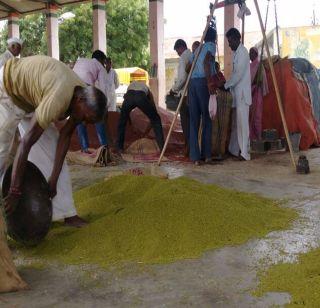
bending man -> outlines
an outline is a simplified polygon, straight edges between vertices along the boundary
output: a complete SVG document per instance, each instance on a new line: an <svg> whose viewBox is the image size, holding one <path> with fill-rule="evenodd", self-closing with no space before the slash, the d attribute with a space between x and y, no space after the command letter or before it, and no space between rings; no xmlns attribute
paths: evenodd
<svg viewBox="0 0 320 308"><path fill-rule="evenodd" d="M30 122L30 126L20 143L14 160L10 191L4 202L6 212L10 213L17 204L21 196L21 186L26 163L29 154L32 147L49 127L54 133L50 134L51 143L56 143L53 167L49 181L50 191L52 199L56 194L58 180L70 142L71 136L76 126L80 123L95 123L102 120L106 107L106 97L102 92L94 87L87 86L64 64L54 59L44 56L34 56L21 59L10 59L0 71L0 173L1 179L5 171L11 142L20 121L29 113L34 112ZM59 134L50 124L63 119L68 119Z"/></svg>
<svg viewBox="0 0 320 308"><path fill-rule="evenodd" d="M147 85L143 82L134 81L128 86L127 92L124 96L124 101L122 105L120 117L118 127L118 149L121 153L124 149L125 132L126 126L130 113L133 109L138 108L148 117L153 128L155 134L156 140L160 150L162 150L164 143L164 137L163 135L161 119L157 111L152 94L150 90Z"/></svg>

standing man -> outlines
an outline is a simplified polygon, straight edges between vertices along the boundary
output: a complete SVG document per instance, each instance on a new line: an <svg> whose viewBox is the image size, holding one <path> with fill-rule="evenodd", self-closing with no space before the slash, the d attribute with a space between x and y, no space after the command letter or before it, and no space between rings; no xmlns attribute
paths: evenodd
<svg viewBox="0 0 320 308"><path fill-rule="evenodd" d="M119 86L119 81L118 76L116 72L112 67L112 62L110 57L106 57L106 72L107 70L106 79L106 94L108 101L108 111L116 111L116 91L115 91Z"/></svg>
<svg viewBox="0 0 320 308"><path fill-rule="evenodd" d="M156 108L153 96L148 86L144 82L140 81L134 81L130 83L130 84L124 97L124 101L122 105L120 117L118 127L118 139L117 141L118 149L121 153L124 149L125 133L126 125L130 115L130 113L133 109L138 108L149 118L152 129L153 128L158 146L161 152L164 145L164 139L161 120Z"/></svg>
<svg viewBox="0 0 320 308"><path fill-rule="evenodd" d="M77 60L74 66L73 70L79 77L83 82L89 85L94 86L96 85L105 95L107 98L107 91L106 91L108 87L107 82L107 73L104 65L106 62L106 56L101 50L95 50L92 55L92 59L81 58ZM89 153L89 141L86 126L82 123L80 123L77 128L77 132L79 137L82 152ZM101 146L106 146L108 145L104 122L100 122L95 124L98 137ZM108 105L109 107L109 100Z"/></svg>
<svg viewBox="0 0 320 308"><path fill-rule="evenodd" d="M178 73L175 82L170 91L170 94L177 95L180 99L188 76L187 72L187 68L192 61L192 52L188 49L185 41L179 38L174 45L174 49L179 56ZM181 124L185 140L186 153L188 153L189 143L189 110L187 102L187 96L183 97L183 102L180 109L180 116Z"/></svg>
<svg viewBox="0 0 320 308"><path fill-rule="evenodd" d="M22 40L15 37L8 39L7 42L8 46L6 51L0 56L0 67L1 67L10 59L14 57L18 57L20 55L22 48L23 42Z"/></svg>
<svg viewBox="0 0 320 308"><path fill-rule="evenodd" d="M260 62L259 57L258 49L256 47L252 47L249 52L250 60L251 60L250 67L251 78L252 96L252 104L250 108L250 140L261 140L262 126L263 101L263 97L269 93L268 86L265 69L264 68L263 63Z"/></svg>
<svg viewBox="0 0 320 308"><path fill-rule="evenodd" d="M212 155L211 150L212 122L209 113L209 101L210 95L207 83L207 73L210 72L213 76L215 72L214 62L216 50L216 40L217 34L215 29L210 26L204 39L205 43L203 45L191 76L188 92L188 96L190 120L190 136L189 140L190 152L190 158L194 163L196 165L200 165L202 160L210 164ZM200 125L200 119L202 122L202 132L201 145L199 148L199 142L198 138ZM211 65L209 70L206 69L206 63L205 59L209 57Z"/></svg>
<svg viewBox="0 0 320 308"><path fill-rule="evenodd" d="M233 112L231 136L229 146L229 152L241 160L250 160L249 117L249 108L252 102L251 91L250 63L249 54L246 48L241 43L241 33L235 28L230 28L226 34L229 46L234 53L233 56L233 70L230 79L226 81L225 86L224 84L225 89L230 89L233 99Z"/></svg>

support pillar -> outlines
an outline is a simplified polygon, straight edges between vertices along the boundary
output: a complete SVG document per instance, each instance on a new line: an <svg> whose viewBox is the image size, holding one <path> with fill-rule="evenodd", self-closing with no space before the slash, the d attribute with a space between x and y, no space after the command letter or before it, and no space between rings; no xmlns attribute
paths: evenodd
<svg viewBox="0 0 320 308"><path fill-rule="evenodd" d="M10 13L8 17L8 38L17 37L15 38L20 38L19 23L19 15L15 13Z"/></svg>
<svg viewBox="0 0 320 308"><path fill-rule="evenodd" d="M54 58L59 60L59 32L58 16L57 12L58 8L57 6L52 4L48 4L48 8L46 14L47 45L48 49L48 55Z"/></svg>
<svg viewBox="0 0 320 308"><path fill-rule="evenodd" d="M155 99L155 102L160 106L165 108L165 69L164 46L164 25L163 0L149 0L149 25L150 45L150 49L152 72L153 72L150 79L150 87Z"/></svg>
<svg viewBox="0 0 320 308"><path fill-rule="evenodd" d="M106 43L106 4L107 0L92 0L93 16L93 51L98 49L106 53Z"/></svg>
<svg viewBox="0 0 320 308"><path fill-rule="evenodd" d="M237 15L239 9L237 5L229 5L224 8L224 36L228 30L233 27L238 29L241 34L240 25L240 20L237 16ZM231 76L233 65L232 61L233 57L233 53L228 44L228 41L226 37L224 37L224 75L225 75L227 79Z"/></svg>

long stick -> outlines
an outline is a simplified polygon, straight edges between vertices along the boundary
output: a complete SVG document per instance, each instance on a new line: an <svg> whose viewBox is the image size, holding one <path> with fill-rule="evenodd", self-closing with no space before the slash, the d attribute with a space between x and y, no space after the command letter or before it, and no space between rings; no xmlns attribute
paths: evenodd
<svg viewBox="0 0 320 308"><path fill-rule="evenodd" d="M294 157L292 146L286 121L284 113L283 108L282 102L278 86L275 74L274 67L272 62L268 43L265 29L263 23L259 6L257 0L254 0L255 5L257 12L264 41L268 59L268 61L272 77L273 83L275 90L277 99L278 107L280 112L282 123L284 127L285 134L289 149L292 162L294 168L296 168L296 163Z"/></svg>
<svg viewBox="0 0 320 308"><path fill-rule="evenodd" d="M244 13L242 20L242 43L244 46L244 42L245 30L245 15Z"/></svg>
<svg viewBox="0 0 320 308"><path fill-rule="evenodd" d="M163 158L165 152L168 145L169 140L173 130L174 125L178 116L179 112L189 84L193 70L200 54L203 44L203 42L209 28L210 24L212 18L218 2L218 0L215 0L215 1L214 5L211 5L210 10L210 14L207 20L207 23L200 42L200 46L198 48L189 73L186 82L177 108L172 122L166 139L165 143L158 160L158 165L160 166L162 158Z"/></svg>

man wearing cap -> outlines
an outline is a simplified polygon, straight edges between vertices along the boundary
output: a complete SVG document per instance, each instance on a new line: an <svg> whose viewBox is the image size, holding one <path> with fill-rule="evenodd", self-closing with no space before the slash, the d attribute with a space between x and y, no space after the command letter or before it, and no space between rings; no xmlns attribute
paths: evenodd
<svg viewBox="0 0 320 308"><path fill-rule="evenodd" d="M22 48L23 42L21 39L14 37L7 40L8 45L7 49L0 57L0 68L10 59L14 57L18 57L20 55Z"/></svg>

